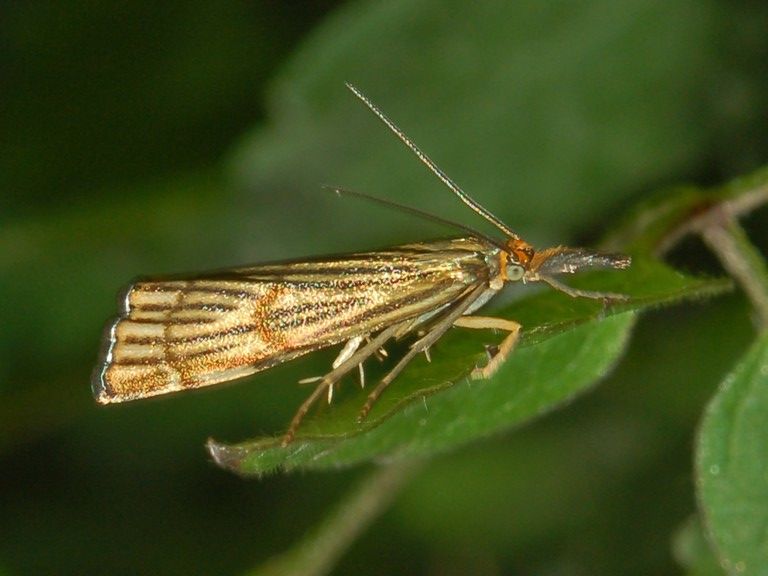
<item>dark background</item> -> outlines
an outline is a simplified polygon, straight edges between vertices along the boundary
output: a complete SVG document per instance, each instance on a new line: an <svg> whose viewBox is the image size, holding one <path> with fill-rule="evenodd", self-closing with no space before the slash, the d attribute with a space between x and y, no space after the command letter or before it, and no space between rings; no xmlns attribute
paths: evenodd
<svg viewBox="0 0 768 576"><path fill-rule="evenodd" d="M0 574L240 574L300 539L365 472L361 469L242 480L213 466L202 446L208 436L234 441L283 429L306 391L270 373L215 390L115 407L96 407L88 385L102 326L116 310L115 293L133 277L373 247L446 234L438 227L352 200L337 201L319 188L332 183L418 206L481 227L348 94L342 82L355 82L473 195L535 244L594 241L649 191L683 182L714 185L761 166L768 156L768 12L762 2L593 0L572 3L308 2L1 3L0 10L0 469ZM706 400L750 339L749 314L740 296L651 313L642 321L626 358L595 393L521 431L491 439L434 461L342 561L338 574L614 574L683 573L673 558L673 535L696 509L690 475L692 434ZM688 271L717 271L693 242L674 257ZM765 246L765 211L746 220L757 246ZM333 357L332 352L301 361L305 374L321 373Z"/></svg>

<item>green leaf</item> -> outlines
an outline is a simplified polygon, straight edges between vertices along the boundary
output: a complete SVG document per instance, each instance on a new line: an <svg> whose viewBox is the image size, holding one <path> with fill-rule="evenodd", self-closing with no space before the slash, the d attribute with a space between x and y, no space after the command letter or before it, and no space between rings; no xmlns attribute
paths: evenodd
<svg viewBox="0 0 768 576"><path fill-rule="evenodd" d="M706 411L698 438L696 467L699 496L709 536L715 545L723 566L732 574L757 575L768 575L768 333L763 333L724 381Z"/></svg>
<svg viewBox="0 0 768 576"><path fill-rule="evenodd" d="M673 554L678 563L685 568L687 576L721 576L723 572L705 537L704 530L699 517L693 515L678 529L673 539Z"/></svg>
<svg viewBox="0 0 768 576"><path fill-rule="evenodd" d="M699 297L723 290L729 283L686 277L655 261L639 260L627 271L602 272L575 279L573 284L584 288L618 291L631 296L629 301L604 307L597 301L570 298L550 290L511 304L497 315L520 321L524 328L521 344L492 379L483 381L466 379L472 368L484 361L484 344L497 343L500 338L487 332L454 329L433 348L431 364L422 358L414 360L380 399L362 425L355 423L366 394L351 392L305 421L292 445L281 447L279 438L266 437L229 446L212 440L208 446L216 462L243 474L264 474L279 468L289 470L298 467L316 468L345 465L373 459L434 454L528 421L581 393L609 370L621 354L633 323L633 311L683 298Z"/></svg>

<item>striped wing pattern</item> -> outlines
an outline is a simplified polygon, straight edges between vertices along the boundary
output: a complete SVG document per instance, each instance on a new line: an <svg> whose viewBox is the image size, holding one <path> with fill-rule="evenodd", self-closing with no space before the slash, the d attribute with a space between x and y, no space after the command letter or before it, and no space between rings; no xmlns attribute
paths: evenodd
<svg viewBox="0 0 768 576"><path fill-rule="evenodd" d="M195 278L137 282L126 291L121 315L107 327L100 365L95 370L92 382L95 396L102 403L119 402L214 384L239 378L312 351L348 340L356 335L367 335L399 321L422 318L442 309L482 282L487 282L491 272L486 256L497 249L474 237L410 245L384 251L349 255L325 260L265 265L219 272Z"/></svg>

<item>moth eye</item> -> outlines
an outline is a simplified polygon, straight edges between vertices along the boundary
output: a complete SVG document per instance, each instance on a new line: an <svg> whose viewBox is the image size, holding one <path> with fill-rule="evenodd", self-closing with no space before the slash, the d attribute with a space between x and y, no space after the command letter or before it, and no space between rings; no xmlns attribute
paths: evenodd
<svg viewBox="0 0 768 576"><path fill-rule="evenodd" d="M524 273L524 269L522 266L514 264L509 264L506 269L506 275L508 281L518 281L523 277Z"/></svg>

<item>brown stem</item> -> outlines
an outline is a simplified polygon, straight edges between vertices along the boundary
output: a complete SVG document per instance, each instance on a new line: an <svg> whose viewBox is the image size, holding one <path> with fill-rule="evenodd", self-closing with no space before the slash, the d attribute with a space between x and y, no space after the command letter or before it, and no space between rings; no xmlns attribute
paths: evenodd
<svg viewBox="0 0 768 576"><path fill-rule="evenodd" d="M421 467L422 461L402 461L377 468L362 483L316 530L296 546L290 550L269 560L266 564L249 573L249 576L322 576L330 572L338 560L354 541L390 504L400 491Z"/></svg>

